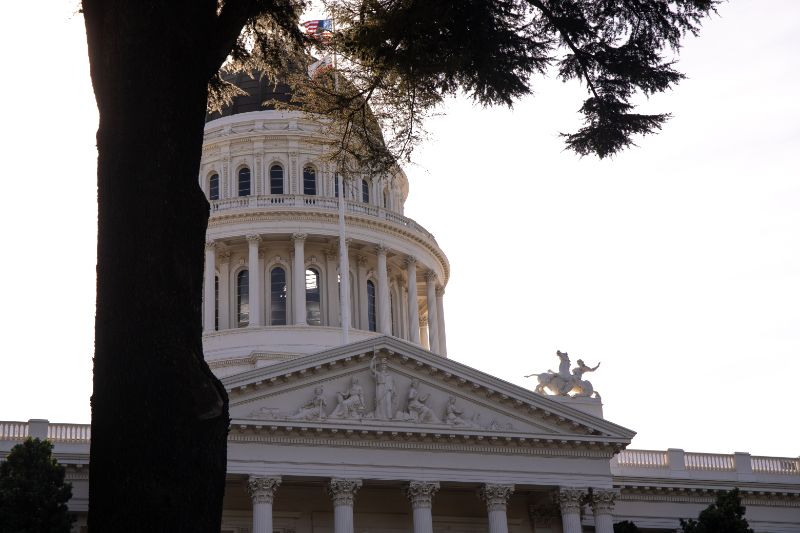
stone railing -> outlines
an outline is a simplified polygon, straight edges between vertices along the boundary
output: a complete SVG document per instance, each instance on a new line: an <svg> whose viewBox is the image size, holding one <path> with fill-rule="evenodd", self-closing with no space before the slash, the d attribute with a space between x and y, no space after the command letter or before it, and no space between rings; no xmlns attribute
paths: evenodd
<svg viewBox="0 0 800 533"><path fill-rule="evenodd" d="M72 443L89 443L91 434L91 427L87 424L76 424L54 423L49 425L47 435L48 440L53 442Z"/></svg>
<svg viewBox="0 0 800 533"><path fill-rule="evenodd" d="M644 469L665 471L663 475L671 475L675 477L686 476L688 472L729 473L750 475L755 474L767 474L800 476L800 458L752 456L748 453L738 452L734 454L720 454L685 452L679 449L670 449L665 451L628 449L618 453L611 461L612 474L617 475L637 475L636 471Z"/></svg>
<svg viewBox="0 0 800 533"><path fill-rule="evenodd" d="M46 420L33 419L27 422L7 421L0 421L0 441L23 441L29 437L47 439L54 443L86 444L90 443L90 424L51 423Z"/></svg>
<svg viewBox="0 0 800 533"><path fill-rule="evenodd" d="M13 441L20 440L25 440L29 435L29 426L27 422L5 421L0 422L0 440L9 440Z"/></svg>
<svg viewBox="0 0 800 533"><path fill-rule="evenodd" d="M333 197L302 195L261 195L255 196L229 198L211 201L211 208L212 214L231 210L248 209L293 208L299 207L334 211L338 210L338 199ZM351 200L346 200L346 210L348 214L366 216L388 221L405 227L421 234L435 243L435 237L423 227L413 220L390 210L375 205Z"/></svg>

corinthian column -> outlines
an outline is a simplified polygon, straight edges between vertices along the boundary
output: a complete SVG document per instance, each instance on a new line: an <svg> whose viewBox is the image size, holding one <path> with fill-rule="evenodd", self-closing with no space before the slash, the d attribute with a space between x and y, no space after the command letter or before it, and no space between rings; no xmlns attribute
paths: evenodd
<svg viewBox="0 0 800 533"><path fill-rule="evenodd" d="M432 518L432 499L434 495L438 490L440 486L438 482L421 482L411 481L406 489L406 494L412 504L413 518L413 533L433 533Z"/></svg>
<svg viewBox="0 0 800 533"><path fill-rule="evenodd" d="M273 533L273 523L272 508L274 495L281 482L281 477L257 477L251 476L248 481L248 491L251 497L253 506L253 518L252 533Z"/></svg>
<svg viewBox="0 0 800 533"><path fill-rule="evenodd" d="M387 335L391 335L391 323L388 274L387 267L387 248L381 245L376 247L377 261L377 278L378 276L377 299L377 328L380 333Z"/></svg>
<svg viewBox="0 0 800 533"><path fill-rule="evenodd" d="M439 327L437 302L436 295L436 274L432 271L426 272L426 292L427 298L428 320L429 348L433 352L439 354L439 336L438 331Z"/></svg>
<svg viewBox="0 0 800 533"><path fill-rule="evenodd" d="M294 320L294 325L306 325L306 290L305 267L304 244L307 235L302 233L296 233L291 236L294 242L293 286L293 298Z"/></svg>
<svg viewBox="0 0 800 533"><path fill-rule="evenodd" d="M419 323L419 315L417 297L416 264L416 259L412 256L407 256L406 261L408 284L408 311L409 333L409 340L414 343L420 344Z"/></svg>
<svg viewBox="0 0 800 533"><path fill-rule="evenodd" d="M438 326L439 346L438 354L442 356L446 357L447 353L446 342L446 335L443 304L444 289L443 287L439 287L436 292Z"/></svg>
<svg viewBox="0 0 800 533"><path fill-rule="evenodd" d="M558 503L559 501L562 517L562 527L563 533L582 533L581 521L580 518L581 500L585 494L585 490L578 488L560 487L558 494Z"/></svg>
<svg viewBox="0 0 800 533"><path fill-rule="evenodd" d="M595 533L613 533L613 522L612 513L615 500L619 494L617 490L599 489L595 489L592 494L591 506L592 506L595 518Z"/></svg>
<svg viewBox="0 0 800 533"><path fill-rule="evenodd" d="M248 261L249 278L248 282L249 290L249 327L257 327L263 325L261 303L262 298L261 281L261 270L259 264L259 244L262 238L258 235L246 235L249 250Z"/></svg>
<svg viewBox="0 0 800 533"><path fill-rule="evenodd" d="M203 301L204 299L204 333L215 332L216 299L215 296L215 281L216 261L215 244L212 240L205 243L205 261L204 284Z"/></svg>
<svg viewBox="0 0 800 533"><path fill-rule="evenodd" d="M343 479L333 478L329 483L328 488L328 492L333 502L334 508L334 533L354 533L353 516L353 510L354 498L356 493L362 484L361 480L353 479Z"/></svg>
<svg viewBox="0 0 800 533"><path fill-rule="evenodd" d="M485 484L479 490L479 495L484 501L487 507L489 526L489 533L508 533L507 514L507 502L514 490L514 485L498 484Z"/></svg>

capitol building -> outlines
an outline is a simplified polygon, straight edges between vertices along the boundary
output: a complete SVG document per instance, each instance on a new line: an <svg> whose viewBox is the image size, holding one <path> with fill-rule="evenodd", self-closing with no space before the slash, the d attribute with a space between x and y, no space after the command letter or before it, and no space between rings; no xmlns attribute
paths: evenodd
<svg viewBox="0 0 800 533"><path fill-rule="evenodd" d="M537 390L530 390L458 363L459 353L448 353L445 313L450 264L443 250L448 236L435 237L404 211L410 187L402 168L340 181L336 167L324 157L329 144L318 123L301 112L263 107L263 101L288 95L266 81L240 77L237 82L247 92L206 122L199 183L211 203L205 255L203 342L206 360L229 392L231 420L222 533L612 533L615 522L629 520L648 533L676 531L681 518L694 518L715 499L716 490L740 489L750 525L757 533L800 533L800 459L737 454L725 455L684 451L627 449L636 432L604 418L601 397L591 389L591 368L565 354L539 354L542 368ZM34 420L0 423L0 457L29 435L50 439L74 489L69 509L77 515L75 531L84 531L88 506L89 426ZM558 373L544 370L560 363Z"/></svg>

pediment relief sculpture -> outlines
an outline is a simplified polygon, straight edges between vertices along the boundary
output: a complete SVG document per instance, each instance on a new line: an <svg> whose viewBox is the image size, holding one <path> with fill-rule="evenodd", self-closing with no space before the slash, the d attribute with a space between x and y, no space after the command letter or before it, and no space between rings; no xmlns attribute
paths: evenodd
<svg viewBox="0 0 800 533"><path fill-rule="evenodd" d="M570 371L570 360L567 352L562 352L560 350L555 353L560 360L558 373L550 370L544 373L526 375L525 378L536 376L538 383L534 392L541 394L549 394L557 396L568 396L600 399L600 395L594 390L590 381L583 379L584 373L593 372L599 368L600 363L593 367L586 366L582 359L577 359L577 366Z"/></svg>
<svg viewBox="0 0 800 533"><path fill-rule="evenodd" d="M422 425L445 426L495 431L509 431L515 428L508 420L499 420L490 412L486 418L489 422L483 423L479 412L466 413L459 405L456 397L430 385L423 383L417 378L411 378L392 371L386 358L376 355L372 359L366 372L358 372L350 375L345 387L333 393L327 393L324 384L316 384L311 395L301 402L294 399L296 407L271 405L260 407L249 413L249 418L260 420L292 420L326 422L357 420ZM400 393L401 388L405 390L406 383L408 388L405 394ZM397 399L401 397L405 398L402 404ZM282 398L278 396L273 399L280 402ZM374 389L374 397L370 394Z"/></svg>

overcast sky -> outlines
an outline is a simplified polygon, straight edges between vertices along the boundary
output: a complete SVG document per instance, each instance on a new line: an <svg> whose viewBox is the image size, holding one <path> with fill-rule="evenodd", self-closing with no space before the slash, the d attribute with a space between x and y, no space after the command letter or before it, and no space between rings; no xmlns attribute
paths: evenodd
<svg viewBox="0 0 800 533"><path fill-rule="evenodd" d="M798 381L800 377L800 94L800 3L795 0L740 0L721 6L720 16L707 22L699 38L688 38L678 66L689 77L673 91L646 101L646 109L675 115L659 135L638 140L638 146L606 162L565 152L557 133L577 129L583 88L546 79L535 81L536 94L510 109L479 109L463 98L453 99L429 125L431 139L419 149L407 171L412 186L405 213L431 230L450 260L452 274L444 297L449 357L522 386L536 385L522 376L556 367L556 348L602 367L589 378L603 397L606 418L638 432L632 446L638 448L799 456ZM0 42L6 74L2 85L4 206L0 213L4 252L0 263L3 383L0 387L0 420L48 419L59 422L89 422L93 341L96 230L95 145L97 114L89 79L83 19L75 13L78 1L52 0L34 3L15 2L4 8Z"/></svg>

